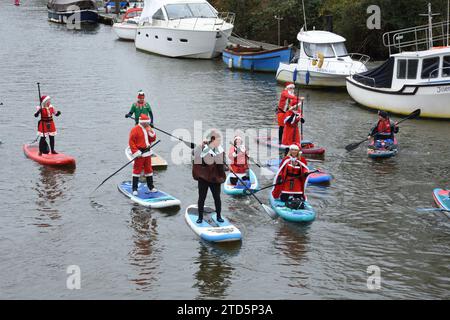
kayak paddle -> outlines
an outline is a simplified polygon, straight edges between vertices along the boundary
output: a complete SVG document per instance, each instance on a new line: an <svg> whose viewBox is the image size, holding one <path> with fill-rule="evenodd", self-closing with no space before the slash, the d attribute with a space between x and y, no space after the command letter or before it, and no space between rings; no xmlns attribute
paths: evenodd
<svg viewBox="0 0 450 320"><path fill-rule="evenodd" d="M135 157L124 165L119 169L108 177L98 186L97 187L94 191L95 191L100 188L103 184L115 175L127 166L135 160L135 158L139 158L137 157ZM154 144L149 147L152 148L157 145L160 141L159 139L158 141L154 143Z"/></svg>
<svg viewBox="0 0 450 320"><path fill-rule="evenodd" d="M352 143L346 146L345 149L349 152L354 150L360 146L363 143L369 140L372 137L368 137L361 141L360 142ZM409 115L405 118L401 120L397 123L397 125L405 121L410 119L414 119L420 116L421 112L421 109L418 109L414 111ZM381 133L385 132L383 131L384 132L379 132Z"/></svg>

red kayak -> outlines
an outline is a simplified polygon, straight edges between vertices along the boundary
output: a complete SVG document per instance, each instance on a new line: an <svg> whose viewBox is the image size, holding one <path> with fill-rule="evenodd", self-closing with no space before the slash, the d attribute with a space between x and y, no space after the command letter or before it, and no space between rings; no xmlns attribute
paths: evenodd
<svg viewBox="0 0 450 320"><path fill-rule="evenodd" d="M39 149L37 145L29 145L25 144L23 147L24 154L29 158L39 163L44 165L64 167L75 167L76 163L74 158L67 155L61 153L55 154L43 154L39 157Z"/></svg>
<svg viewBox="0 0 450 320"><path fill-rule="evenodd" d="M305 155L314 155L323 156L325 153L325 149L320 147L316 147L312 142L308 141L302 141L301 146L302 144L302 153ZM277 148L281 150L284 150L285 148L279 145L277 139L270 137L257 137L256 139L257 143L262 144L264 144L270 147Z"/></svg>

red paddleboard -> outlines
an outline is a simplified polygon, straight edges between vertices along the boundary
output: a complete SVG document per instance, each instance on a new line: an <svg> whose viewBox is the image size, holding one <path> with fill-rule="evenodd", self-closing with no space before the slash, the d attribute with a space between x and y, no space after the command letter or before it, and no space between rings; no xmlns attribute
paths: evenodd
<svg viewBox="0 0 450 320"><path fill-rule="evenodd" d="M24 154L29 158L41 164L46 165L52 166L69 167L75 167L76 163L74 158L67 155L61 153L55 154L43 154L39 157L39 149L37 145L28 145L24 144L23 147Z"/></svg>
<svg viewBox="0 0 450 320"><path fill-rule="evenodd" d="M302 153L305 155L324 155L325 153L325 149L321 147L316 147L312 142L306 141L302 141ZM256 140L259 144L264 144L270 147L277 148L281 150L285 149L286 148L280 145L279 146L277 139L270 137L257 137Z"/></svg>

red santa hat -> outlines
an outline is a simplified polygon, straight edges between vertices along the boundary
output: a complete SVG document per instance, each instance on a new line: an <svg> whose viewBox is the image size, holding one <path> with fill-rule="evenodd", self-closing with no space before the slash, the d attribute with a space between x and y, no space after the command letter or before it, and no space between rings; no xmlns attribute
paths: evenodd
<svg viewBox="0 0 450 320"><path fill-rule="evenodd" d="M46 102L49 101L50 101L50 96L45 96L45 95L41 97L41 104L42 106L45 105Z"/></svg>
<svg viewBox="0 0 450 320"><path fill-rule="evenodd" d="M147 123L151 123L151 121L149 117L150 116L148 116L145 114L141 114L139 118L139 122L140 124Z"/></svg>
<svg viewBox="0 0 450 320"><path fill-rule="evenodd" d="M140 98L144 98L145 96L145 94L143 90L139 90L138 92L138 96L136 97Z"/></svg>
<svg viewBox="0 0 450 320"><path fill-rule="evenodd" d="M294 89L295 88L295 84L291 82L287 82L289 83L286 83L286 87L284 88L289 89Z"/></svg>
<svg viewBox="0 0 450 320"><path fill-rule="evenodd" d="M295 143L291 145L290 144L289 150L298 150L301 154L301 145L299 143Z"/></svg>

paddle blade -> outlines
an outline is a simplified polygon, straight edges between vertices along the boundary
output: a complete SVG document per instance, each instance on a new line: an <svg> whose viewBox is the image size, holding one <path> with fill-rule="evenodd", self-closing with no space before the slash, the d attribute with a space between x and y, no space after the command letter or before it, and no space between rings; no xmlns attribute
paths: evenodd
<svg viewBox="0 0 450 320"><path fill-rule="evenodd" d="M272 219L277 219L278 215L273 209L268 206L264 204L262 204L262 206L265 211L269 216Z"/></svg>
<svg viewBox="0 0 450 320"><path fill-rule="evenodd" d="M361 142L353 143L352 143L346 146L345 149L349 152L354 150L358 148L361 144L367 140L367 139Z"/></svg>

